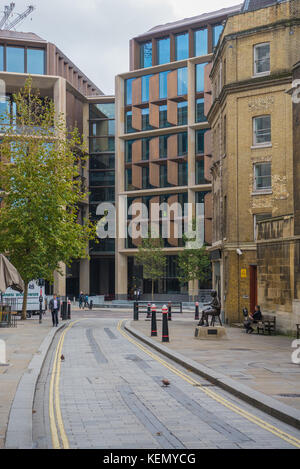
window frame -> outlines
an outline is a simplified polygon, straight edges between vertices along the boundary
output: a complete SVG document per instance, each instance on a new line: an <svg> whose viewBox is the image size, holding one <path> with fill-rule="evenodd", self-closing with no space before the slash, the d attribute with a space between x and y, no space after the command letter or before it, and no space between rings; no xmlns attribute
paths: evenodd
<svg viewBox="0 0 300 469"><path fill-rule="evenodd" d="M253 45L253 76L255 77L266 76L270 75L271 71L271 46L270 42L263 42L265 43L260 43ZM265 46L268 45L269 47L269 70L267 71L261 72L257 72L257 66L256 51L261 47Z"/></svg>
<svg viewBox="0 0 300 469"><path fill-rule="evenodd" d="M253 182L253 189L254 193L263 193L268 192L269 194L272 190L272 165L271 161L264 161L260 162L257 162L253 164L253 173L254 177ZM260 176L261 178L265 177L270 177L270 186L261 187L257 187L257 180L256 169L258 166L262 166L263 165L269 165L270 169L270 175L268 176Z"/></svg>
<svg viewBox="0 0 300 469"><path fill-rule="evenodd" d="M261 147L270 146L272 143L272 121L271 114L262 114L264 115L254 116L252 119L252 144L254 148ZM257 134L256 125L255 123L257 119L264 118L269 117L270 119L270 138L268 141L264 142L257 142Z"/></svg>

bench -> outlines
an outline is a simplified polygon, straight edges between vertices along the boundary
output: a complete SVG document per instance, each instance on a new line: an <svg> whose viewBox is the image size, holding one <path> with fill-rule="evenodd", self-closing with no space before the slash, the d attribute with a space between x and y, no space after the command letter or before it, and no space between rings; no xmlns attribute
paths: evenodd
<svg viewBox="0 0 300 469"><path fill-rule="evenodd" d="M272 316L264 315L263 316L262 320L257 323L257 333L260 334L260 331L263 335L267 332L270 336L273 332L274 336L276 333L276 316Z"/></svg>

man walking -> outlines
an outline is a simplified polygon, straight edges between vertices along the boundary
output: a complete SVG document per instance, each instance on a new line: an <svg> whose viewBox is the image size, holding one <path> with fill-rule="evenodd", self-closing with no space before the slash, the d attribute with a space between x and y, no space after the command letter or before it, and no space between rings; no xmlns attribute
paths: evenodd
<svg viewBox="0 0 300 469"><path fill-rule="evenodd" d="M51 312L52 316L53 328L54 326L57 327L58 325L58 312L60 308L60 301L57 297L55 293L49 303L49 308Z"/></svg>

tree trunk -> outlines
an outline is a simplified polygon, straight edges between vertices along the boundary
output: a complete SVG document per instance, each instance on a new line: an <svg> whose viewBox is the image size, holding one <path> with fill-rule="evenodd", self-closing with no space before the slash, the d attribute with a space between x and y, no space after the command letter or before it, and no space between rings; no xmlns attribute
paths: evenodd
<svg viewBox="0 0 300 469"><path fill-rule="evenodd" d="M154 290L154 280L152 280L152 302L153 304Z"/></svg>
<svg viewBox="0 0 300 469"><path fill-rule="evenodd" d="M24 288L23 299L22 310L21 319L24 320L27 318L26 312L27 310L27 302L28 286L28 282L24 280L25 287Z"/></svg>

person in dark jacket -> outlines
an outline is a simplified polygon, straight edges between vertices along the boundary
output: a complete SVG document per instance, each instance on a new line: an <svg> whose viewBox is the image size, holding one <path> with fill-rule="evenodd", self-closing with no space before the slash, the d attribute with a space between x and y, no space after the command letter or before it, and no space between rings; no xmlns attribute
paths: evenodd
<svg viewBox="0 0 300 469"><path fill-rule="evenodd" d="M261 320L262 319L262 315L259 304L258 306L256 304L254 313L250 313L247 320L244 323L244 325L246 329L246 333L250 333L251 334L254 330L252 326L252 324L254 324Z"/></svg>
<svg viewBox="0 0 300 469"><path fill-rule="evenodd" d="M57 297L55 293L49 303L49 308L51 312L52 316L53 327L56 326L57 328L58 324L58 313L60 309L60 301Z"/></svg>
<svg viewBox="0 0 300 469"><path fill-rule="evenodd" d="M79 297L79 309L83 308L84 306L84 295L82 291L81 290Z"/></svg>

